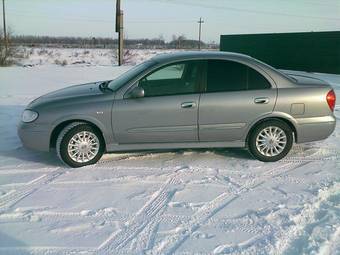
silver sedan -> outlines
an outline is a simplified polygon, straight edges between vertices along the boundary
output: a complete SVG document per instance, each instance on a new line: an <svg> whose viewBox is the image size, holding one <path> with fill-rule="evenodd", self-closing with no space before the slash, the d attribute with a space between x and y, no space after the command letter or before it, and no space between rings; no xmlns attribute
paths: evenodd
<svg viewBox="0 0 340 255"><path fill-rule="evenodd" d="M288 75L246 55L217 52L185 52L160 55L133 68L115 80L73 86L50 93L31 102L23 113L18 132L24 146L37 150L48 151L54 147L62 161L75 168L98 162L104 152L161 149L227 147L247 147L253 156L262 161L276 161L285 157L292 147L293 142L302 143L325 139L333 132L336 124L333 112L335 104L335 94L330 85L323 81L298 75Z"/></svg>

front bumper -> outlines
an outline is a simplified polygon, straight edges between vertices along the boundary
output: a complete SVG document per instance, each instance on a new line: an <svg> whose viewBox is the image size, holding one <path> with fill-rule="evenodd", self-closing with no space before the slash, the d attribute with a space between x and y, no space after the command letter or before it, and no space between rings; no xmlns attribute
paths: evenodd
<svg viewBox="0 0 340 255"><path fill-rule="evenodd" d="M336 120L334 116L323 116L325 117L320 117L304 118L296 119L297 121L297 143L302 143L323 140L327 138L332 134L335 129L336 125Z"/></svg>
<svg viewBox="0 0 340 255"><path fill-rule="evenodd" d="M50 149L50 132L46 129L40 127L42 126L39 126L33 123L25 123L21 121L19 124L18 129L17 128L18 135L24 147L35 150L39 151L48 152Z"/></svg>

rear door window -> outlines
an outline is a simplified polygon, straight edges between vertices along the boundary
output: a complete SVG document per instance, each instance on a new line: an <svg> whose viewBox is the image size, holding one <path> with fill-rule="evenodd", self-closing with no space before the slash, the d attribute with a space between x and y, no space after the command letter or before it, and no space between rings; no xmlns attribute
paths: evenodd
<svg viewBox="0 0 340 255"><path fill-rule="evenodd" d="M207 67L207 92L227 92L249 90L267 89L271 87L271 86L267 79L255 70L243 64L237 62L222 60L209 60Z"/></svg>

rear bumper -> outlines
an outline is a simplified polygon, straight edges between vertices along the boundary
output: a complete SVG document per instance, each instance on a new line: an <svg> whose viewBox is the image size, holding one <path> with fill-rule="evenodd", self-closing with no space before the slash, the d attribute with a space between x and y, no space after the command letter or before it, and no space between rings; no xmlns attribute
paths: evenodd
<svg viewBox="0 0 340 255"><path fill-rule="evenodd" d="M35 150L40 151L48 152L50 149L50 131L39 128L35 125L30 123L26 123L20 122L18 128L17 132L20 139L24 147Z"/></svg>
<svg viewBox="0 0 340 255"><path fill-rule="evenodd" d="M296 125L297 133L297 143L302 143L316 141L325 139L329 137L333 132L335 128L336 124L336 120L334 116L323 116L323 117L301 118L296 119L297 121L297 127Z"/></svg>

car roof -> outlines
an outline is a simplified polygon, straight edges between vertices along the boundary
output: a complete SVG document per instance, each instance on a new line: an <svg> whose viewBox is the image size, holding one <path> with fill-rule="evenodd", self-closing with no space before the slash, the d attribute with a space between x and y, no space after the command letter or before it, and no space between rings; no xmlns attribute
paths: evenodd
<svg viewBox="0 0 340 255"><path fill-rule="evenodd" d="M231 52L213 51L180 51L173 53L165 53L157 55L150 60L158 66L164 65L176 62L191 60L214 59L228 60L239 61L251 65L254 69L254 65L259 66L278 84L280 84L280 87L290 87L294 86L294 82L289 76L266 64L250 56L243 54Z"/></svg>
<svg viewBox="0 0 340 255"><path fill-rule="evenodd" d="M181 51L183 52L167 53L159 54L152 58L152 60L157 62L159 63L163 63L179 61L193 59L239 59L248 60L252 58L250 56L238 53L229 52L213 51Z"/></svg>

